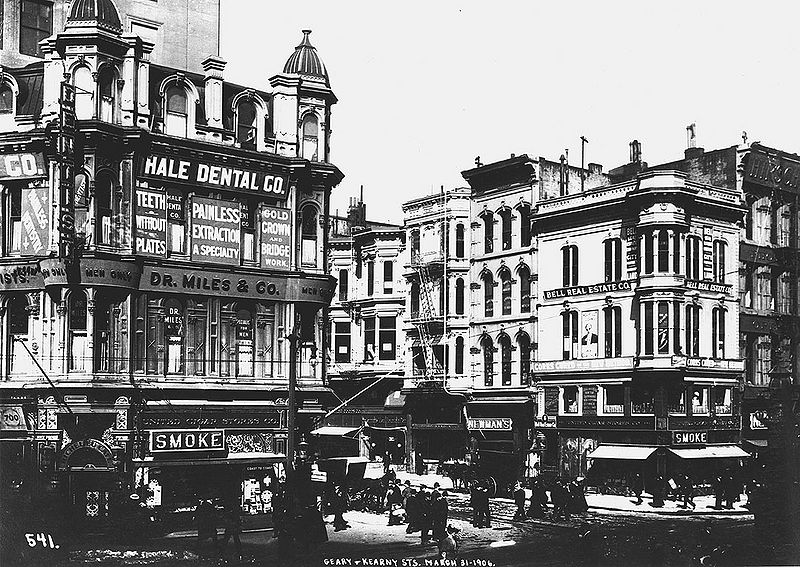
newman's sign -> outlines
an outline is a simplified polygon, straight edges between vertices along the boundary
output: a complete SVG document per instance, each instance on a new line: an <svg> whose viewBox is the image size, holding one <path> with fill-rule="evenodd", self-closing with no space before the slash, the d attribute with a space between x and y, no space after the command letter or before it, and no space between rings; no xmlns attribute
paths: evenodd
<svg viewBox="0 0 800 567"><path fill-rule="evenodd" d="M500 431L510 431L512 428L512 418L468 418L468 430L475 430Z"/></svg>
<svg viewBox="0 0 800 567"><path fill-rule="evenodd" d="M150 453L184 451L216 451L225 449L225 430L184 430L172 429L170 430L154 430L150 432Z"/></svg>
<svg viewBox="0 0 800 567"><path fill-rule="evenodd" d="M259 193L279 199L285 199L288 191L288 176L275 174L268 171L246 169L211 163L153 154L143 158L140 162L139 174L143 177L164 181L174 181L218 190L227 189L252 193Z"/></svg>

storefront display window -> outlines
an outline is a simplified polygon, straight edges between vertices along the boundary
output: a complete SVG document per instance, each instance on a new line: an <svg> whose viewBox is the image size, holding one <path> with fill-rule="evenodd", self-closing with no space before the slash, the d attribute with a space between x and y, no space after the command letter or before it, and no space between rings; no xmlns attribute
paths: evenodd
<svg viewBox="0 0 800 567"><path fill-rule="evenodd" d="M580 390L578 386L565 386L561 388L560 405L560 414L567 414L578 415L580 412L579 394Z"/></svg>
<svg viewBox="0 0 800 567"><path fill-rule="evenodd" d="M650 415L654 414L654 407L653 403L654 397L652 390L638 386L631 386L631 414Z"/></svg>
<svg viewBox="0 0 800 567"><path fill-rule="evenodd" d="M671 389L667 391L668 407L668 412L671 414L685 415L686 411L685 400L686 393L684 389Z"/></svg>
<svg viewBox="0 0 800 567"><path fill-rule="evenodd" d="M708 388L704 387L692 387L692 415L707 415L709 410L708 401Z"/></svg>
<svg viewBox="0 0 800 567"><path fill-rule="evenodd" d="M620 385L615 385L611 386L602 386L603 396L603 414L623 414L624 408L624 386Z"/></svg>
<svg viewBox="0 0 800 567"><path fill-rule="evenodd" d="M714 398L715 415L732 415L732 387L716 386L713 388Z"/></svg>

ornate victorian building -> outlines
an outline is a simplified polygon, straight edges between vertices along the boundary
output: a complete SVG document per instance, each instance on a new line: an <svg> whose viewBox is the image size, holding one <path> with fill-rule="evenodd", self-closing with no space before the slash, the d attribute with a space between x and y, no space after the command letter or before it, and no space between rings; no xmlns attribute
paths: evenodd
<svg viewBox="0 0 800 567"><path fill-rule="evenodd" d="M218 21L212 20L203 60L186 68L157 64L151 56L159 50L150 38L130 31L131 15L118 12L112 0L74 0L61 32L39 41L41 61L19 68L4 67L0 79L2 131L0 135L0 253L0 403L14 423L0 432L16 442L3 444L4 460L25 471L27 497L62 502L78 520L102 521L135 489L166 510L180 509L203 495L234 495L251 514L265 511L260 494L287 450L287 381L290 357L288 334L298 335L299 427L307 430L332 397L324 385L325 317L335 283L327 274L327 223L330 191L344 176L328 161L331 108L336 102L326 70L306 32L281 72L270 78L270 91L225 82L225 61L216 54ZM186 38L187 62L197 56L197 38Z"/></svg>

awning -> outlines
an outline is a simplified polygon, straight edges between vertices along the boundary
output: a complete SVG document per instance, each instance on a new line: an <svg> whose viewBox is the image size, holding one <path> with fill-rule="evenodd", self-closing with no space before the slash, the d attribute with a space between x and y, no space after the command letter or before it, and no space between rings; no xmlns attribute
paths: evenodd
<svg viewBox="0 0 800 567"><path fill-rule="evenodd" d="M361 427L353 427L331 426L324 426L310 432L312 435L342 437L350 437L354 434L360 431Z"/></svg>
<svg viewBox="0 0 800 567"><path fill-rule="evenodd" d="M764 448L768 447L768 440L764 439L745 439L744 441L756 447L760 448Z"/></svg>
<svg viewBox="0 0 800 567"><path fill-rule="evenodd" d="M736 445L715 445L698 448L672 448L669 450L676 455L684 459L719 458L735 458L748 457L751 455Z"/></svg>
<svg viewBox="0 0 800 567"><path fill-rule="evenodd" d="M587 458L598 459L640 460L646 460L656 451L657 447L651 446L618 445L608 444L604 444L599 446L591 453L587 455Z"/></svg>
<svg viewBox="0 0 800 567"><path fill-rule="evenodd" d="M250 453L231 453L226 457L221 457L204 459L200 458L188 459L160 459L156 460L153 456L149 456L142 459L133 459L132 464L139 466L145 466L153 468L168 466L186 466L209 465L267 465L285 461L286 457L284 454L260 452L252 452Z"/></svg>
<svg viewBox="0 0 800 567"><path fill-rule="evenodd" d="M488 396L481 398L476 398L468 402L469 407L470 406L485 404L514 404L519 405L533 402L532 398L525 396Z"/></svg>
<svg viewBox="0 0 800 567"><path fill-rule="evenodd" d="M404 405L406 396L399 391L394 391L388 395L386 399L384 404L384 408L402 408Z"/></svg>

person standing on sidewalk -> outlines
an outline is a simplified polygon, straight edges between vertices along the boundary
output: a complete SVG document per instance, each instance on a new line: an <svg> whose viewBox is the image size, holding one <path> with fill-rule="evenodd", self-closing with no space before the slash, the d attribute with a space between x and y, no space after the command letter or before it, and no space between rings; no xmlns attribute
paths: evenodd
<svg viewBox="0 0 800 567"><path fill-rule="evenodd" d="M641 474L635 473L631 481L631 490L637 499L636 504L639 505L643 503L642 497L642 493L644 489L644 486Z"/></svg>
<svg viewBox="0 0 800 567"><path fill-rule="evenodd" d="M683 477L683 483L682 487L683 497L683 506L686 508L690 507L694 510L696 506L694 502L694 484L691 478L687 473Z"/></svg>
<svg viewBox="0 0 800 567"><path fill-rule="evenodd" d="M216 510L210 500L202 500L197 507L195 513L195 521L197 525L198 532L197 539L197 544L198 550L203 542L207 539L212 539L215 550L219 545L216 527Z"/></svg>
<svg viewBox="0 0 800 567"><path fill-rule="evenodd" d="M430 538L430 533L432 526L433 515L432 510L432 495L428 492L426 487L422 484L419 496L419 517L421 532L421 541L422 545L427 545Z"/></svg>
<svg viewBox="0 0 800 567"><path fill-rule="evenodd" d="M435 489L432 504L432 516L433 538L438 542L447 536L446 530L447 526L449 511L448 503L446 497Z"/></svg>
<svg viewBox="0 0 800 567"><path fill-rule="evenodd" d="M533 482L531 499L527 514L529 518L544 518L547 507L548 497L541 480L537 479Z"/></svg>
<svg viewBox="0 0 800 567"><path fill-rule="evenodd" d="M525 491L520 482L517 482L514 487L514 491L513 494L516 507L516 512L512 520L525 520L525 507L526 495Z"/></svg>
<svg viewBox="0 0 800 567"><path fill-rule="evenodd" d="M242 546L240 538L242 528L240 511L241 513L241 509L237 501L231 499L226 502L224 509L224 517L223 522L225 530L220 547L220 557L225 558L228 542L232 537L235 547L236 555L238 560L242 561Z"/></svg>
<svg viewBox="0 0 800 567"><path fill-rule="evenodd" d="M394 512L401 507L402 497L397 481L390 484L385 497L385 503L389 516L388 525L393 525L400 524L400 516Z"/></svg>

